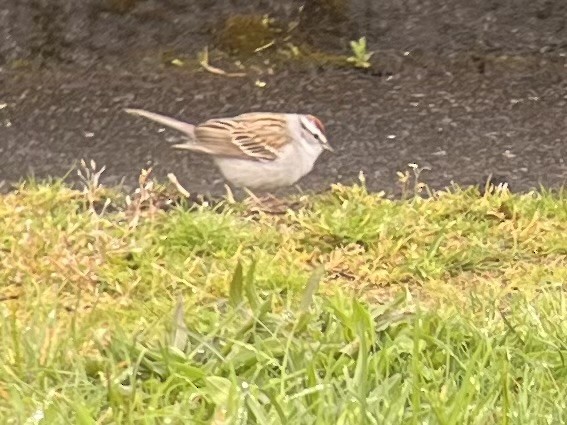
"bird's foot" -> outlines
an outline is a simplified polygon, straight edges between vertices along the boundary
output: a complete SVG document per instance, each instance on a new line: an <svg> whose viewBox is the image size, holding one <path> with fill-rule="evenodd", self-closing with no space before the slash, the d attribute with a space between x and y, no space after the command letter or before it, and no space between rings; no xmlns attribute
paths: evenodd
<svg viewBox="0 0 567 425"><path fill-rule="evenodd" d="M278 198L271 194L260 197L257 196L249 190L247 190L249 197L244 201L251 213L261 213L259 212L270 214L284 214L295 206L296 202L291 202Z"/></svg>

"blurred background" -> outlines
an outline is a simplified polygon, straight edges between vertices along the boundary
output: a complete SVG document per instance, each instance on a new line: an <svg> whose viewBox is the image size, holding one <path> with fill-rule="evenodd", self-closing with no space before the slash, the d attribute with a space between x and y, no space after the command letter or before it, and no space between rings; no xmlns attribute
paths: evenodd
<svg viewBox="0 0 567 425"><path fill-rule="evenodd" d="M3 190L25 176L63 176L83 157L106 167L102 182L135 187L140 169L151 166L159 179L172 171L189 191L223 192L222 182L209 157L168 149L168 143L179 140L179 134L122 113L123 107L140 107L193 122L255 110L314 113L325 122L329 139L338 152L321 156L314 171L301 182L302 189L322 190L336 182L352 183L363 170L371 190L397 191L398 171L405 171L411 162L429 168L421 178L434 187L442 187L453 181L461 185L482 184L490 174L509 183L513 190L526 190L541 184L556 186L565 183L567 142L567 3L563 0L241 0L0 0L0 180Z"/></svg>

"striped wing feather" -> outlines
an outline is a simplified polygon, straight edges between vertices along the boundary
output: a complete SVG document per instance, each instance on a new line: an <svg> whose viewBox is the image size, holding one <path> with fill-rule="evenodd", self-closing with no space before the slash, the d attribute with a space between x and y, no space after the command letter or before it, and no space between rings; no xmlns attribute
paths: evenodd
<svg viewBox="0 0 567 425"><path fill-rule="evenodd" d="M259 113L247 113L232 118L211 119L195 127L195 135L198 143L211 152L217 155L256 160L275 160L279 155L281 148L288 142L289 134L285 117L273 114Z"/></svg>

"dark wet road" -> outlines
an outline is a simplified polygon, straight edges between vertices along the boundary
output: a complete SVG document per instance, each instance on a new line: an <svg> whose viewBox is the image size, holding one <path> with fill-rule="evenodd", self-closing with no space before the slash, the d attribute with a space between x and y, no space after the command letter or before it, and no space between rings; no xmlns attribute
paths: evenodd
<svg viewBox="0 0 567 425"><path fill-rule="evenodd" d="M362 169L372 190L396 190L396 171L407 169L408 162L431 168L422 178L437 189L453 181L464 185L481 183L491 173L510 183L512 190L526 190L540 184L558 186L567 180L567 7L564 0L518 0L512 3L487 0L349 0L344 2L280 0L213 1L87 0L78 3L71 0L8 0L0 19L0 182L10 183L31 174L39 178L64 175L80 158L93 159L108 168L103 177L104 183L135 185L141 168L153 165L158 178L172 171L191 192L222 191L222 182L210 159L201 155L170 150L167 143L180 137L176 132L159 132L159 127L121 112L123 107L140 107L193 121L257 110L316 113L325 123L337 154L325 153L301 184L304 189L321 190L336 182L353 182ZM299 45L305 41L319 52L348 54L348 41L365 34L373 51L373 76L351 69L304 67L304 71L292 70L293 65L276 68L273 74L247 68L248 78L230 78L163 65L163 53L179 55L192 61L204 47L218 45L218 34L230 17L240 13L269 14L285 26L297 22L297 31L290 30L291 42ZM258 77L267 84L262 88L254 84ZM287 40L279 40L279 48L285 50ZM234 69L234 57L228 63Z"/></svg>
<svg viewBox="0 0 567 425"><path fill-rule="evenodd" d="M336 154L325 153L319 160L314 171L301 182L302 189L323 189L336 182L353 182L363 170L371 190L395 191L397 170L406 170L408 162L431 168L422 177L433 187L441 187L453 181L463 185L479 183L490 173L503 177L514 190L526 190L540 184L558 186L567 180L567 68L563 62L538 60L528 66L489 65L482 75L472 67L446 64L433 70L423 66L406 66L402 72L391 76L372 76L353 71L335 70L304 72L285 71L261 78L267 83L264 88L256 87L254 78L228 78L204 72L191 73L174 69L148 75L116 71L64 72L0 73L0 129L1 181L12 182L30 174L40 177L64 175L80 158L92 159L107 167L103 180L106 184L117 184L123 179L128 186L135 185L140 168L152 165L159 178L172 171L191 192L222 191L221 176L206 156L168 149L168 142L179 140L176 131L159 132L160 127L120 112L123 107L140 107L193 121L254 110L314 112L325 121L330 140L336 149Z"/></svg>

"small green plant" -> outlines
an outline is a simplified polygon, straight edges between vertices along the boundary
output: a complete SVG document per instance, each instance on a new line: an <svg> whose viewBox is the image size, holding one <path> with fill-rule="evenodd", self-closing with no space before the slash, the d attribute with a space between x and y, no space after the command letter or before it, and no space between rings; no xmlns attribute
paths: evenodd
<svg viewBox="0 0 567 425"><path fill-rule="evenodd" d="M357 41L351 41L350 44L353 55L347 58L348 62L353 64L356 68L369 68L371 65L369 61L373 54L373 52L368 52L366 38L362 37Z"/></svg>

